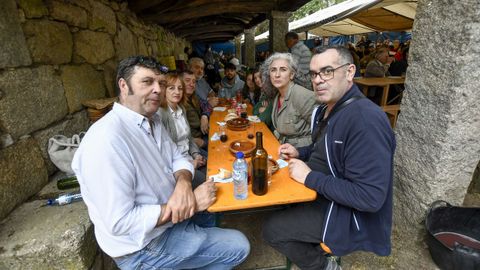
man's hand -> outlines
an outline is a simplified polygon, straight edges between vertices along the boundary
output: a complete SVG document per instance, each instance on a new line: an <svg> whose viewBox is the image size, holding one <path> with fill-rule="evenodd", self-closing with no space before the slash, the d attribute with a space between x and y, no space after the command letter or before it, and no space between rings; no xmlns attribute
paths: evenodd
<svg viewBox="0 0 480 270"><path fill-rule="evenodd" d="M219 101L219 98L214 96L210 97L209 96L207 100L208 102L212 108L218 105Z"/></svg>
<svg viewBox="0 0 480 270"><path fill-rule="evenodd" d="M194 142L196 143L198 147L203 147L205 145L205 141L201 138L193 138Z"/></svg>
<svg viewBox="0 0 480 270"><path fill-rule="evenodd" d="M207 116L202 114L201 119L200 127L203 134L208 134L209 125L209 121Z"/></svg>
<svg viewBox="0 0 480 270"><path fill-rule="evenodd" d="M289 166L288 164L289 173L290 177L297 181L298 182L304 184L307 176L312 170L302 161L294 158L293 158L289 160Z"/></svg>
<svg viewBox="0 0 480 270"><path fill-rule="evenodd" d="M197 154L193 160L194 167L197 169L198 168L206 165L206 161L204 157L201 154Z"/></svg>
<svg viewBox="0 0 480 270"><path fill-rule="evenodd" d="M213 181L213 179L209 179L204 182L204 183L197 187L194 191L196 202L196 207L197 205L196 211L203 211L205 210L216 201L216 187Z"/></svg>
<svg viewBox="0 0 480 270"><path fill-rule="evenodd" d="M191 173L187 170L181 170L174 173L177 182L173 193L169 199L166 205L165 213L163 216L164 218L171 216L172 223L178 223L194 215L196 206L195 197L192 191L191 181L192 177Z"/></svg>
<svg viewBox="0 0 480 270"><path fill-rule="evenodd" d="M284 144L283 144L279 147L278 154L279 152L279 157L286 160L293 158L297 158L299 155L299 154L295 147L288 143Z"/></svg>

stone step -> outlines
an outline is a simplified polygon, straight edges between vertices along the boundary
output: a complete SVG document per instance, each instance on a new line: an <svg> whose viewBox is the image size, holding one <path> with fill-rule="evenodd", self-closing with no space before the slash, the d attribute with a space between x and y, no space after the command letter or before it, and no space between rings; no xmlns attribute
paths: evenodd
<svg viewBox="0 0 480 270"><path fill-rule="evenodd" d="M90 269L97 254L97 244L94 237L93 226L88 217L87 208L83 202L77 202L62 206L44 206L47 198L55 198L60 192L56 187L56 181L53 180L31 201L25 203L18 207L0 223L0 270L31 269L39 270L46 269Z"/></svg>

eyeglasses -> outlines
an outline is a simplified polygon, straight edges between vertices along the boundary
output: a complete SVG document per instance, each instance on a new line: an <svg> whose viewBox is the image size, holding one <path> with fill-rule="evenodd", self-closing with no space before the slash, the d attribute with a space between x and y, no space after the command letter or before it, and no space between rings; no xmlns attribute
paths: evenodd
<svg viewBox="0 0 480 270"><path fill-rule="evenodd" d="M169 70L168 67L165 66L160 64L155 58L146 56L138 56L137 59L136 63L132 64L135 65L139 64L151 69L155 69L159 71L163 74L167 74Z"/></svg>
<svg viewBox="0 0 480 270"><path fill-rule="evenodd" d="M334 78L334 72L338 69L348 65L350 65L350 63L346 63L336 68L329 67L323 68L318 72L313 71L309 71L309 73L311 80L313 80L318 76L320 76L321 79L325 81L330 80Z"/></svg>

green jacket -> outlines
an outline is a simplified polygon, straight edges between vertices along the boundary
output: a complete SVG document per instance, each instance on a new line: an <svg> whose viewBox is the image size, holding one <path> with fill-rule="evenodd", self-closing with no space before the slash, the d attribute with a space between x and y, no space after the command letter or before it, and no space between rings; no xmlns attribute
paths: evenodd
<svg viewBox="0 0 480 270"><path fill-rule="evenodd" d="M254 106L253 111L253 115L254 115L258 116L260 120L266 124L270 130L273 130L272 119L271 117L273 105L272 100L270 100L268 105L265 110L261 113L260 114L259 110L262 105L263 101L267 100L267 97L262 93L258 101Z"/></svg>

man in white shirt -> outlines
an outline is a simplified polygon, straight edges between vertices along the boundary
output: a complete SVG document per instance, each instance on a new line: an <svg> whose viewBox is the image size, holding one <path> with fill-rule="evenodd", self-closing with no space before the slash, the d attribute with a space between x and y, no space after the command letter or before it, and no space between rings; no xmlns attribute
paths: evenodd
<svg viewBox="0 0 480 270"><path fill-rule="evenodd" d="M190 219L195 213L206 209L215 201L216 191L213 182L207 181L193 191L191 185L193 166L180 152L162 125L157 111L165 92L164 70L153 57L134 56L121 61L117 70L117 90L119 90L119 103L115 103L113 109L89 129L74 157L72 165L80 184L82 195L87 206L90 218L94 224L96 239L103 251L113 258L120 269L138 269L144 267L167 269L230 269L239 264L246 258L249 252L249 243L243 234L234 230L215 228L203 228L196 225Z"/></svg>

